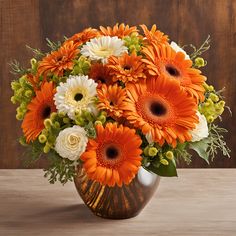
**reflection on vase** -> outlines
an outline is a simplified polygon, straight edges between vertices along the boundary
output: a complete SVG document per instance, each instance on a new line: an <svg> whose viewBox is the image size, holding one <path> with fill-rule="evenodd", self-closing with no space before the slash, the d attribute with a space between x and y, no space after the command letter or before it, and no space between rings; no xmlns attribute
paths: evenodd
<svg viewBox="0 0 236 236"><path fill-rule="evenodd" d="M77 175L74 180L77 190L86 205L91 209L94 214L105 218L116 219L121 219L130 218L138 215L152 197L160 182L160 177L147 171L141 167L138 173L129 185L124 185L121 187L116 186L112 187L104 186L95 181L88 179L85 171L80 165L78 168Z"/></svg>

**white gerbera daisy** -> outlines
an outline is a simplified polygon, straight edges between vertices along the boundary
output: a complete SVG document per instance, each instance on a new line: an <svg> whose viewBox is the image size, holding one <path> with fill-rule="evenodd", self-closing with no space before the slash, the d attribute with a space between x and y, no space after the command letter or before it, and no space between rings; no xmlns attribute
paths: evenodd
<svg viewBox="0 0 236 236"><path fill-rule="evenodd" d="M178 45L173 41L172 41L170 45L176 52L181 52L185 55L185 59L188 60L190 60L190 58L188 54L187 54L185 50L184 50Z"/></svg>
<svg viewBox="0 0 236 236"><path fill-rule="evenodd" d="M80 114L81 112L86 110L90 112L94 112L96 110L95 107L94 103L95 97L97 93L96 91L97 83L94 82L94 80L88 78L88 76L84 76L80 75L82 76L70 76L65 83L61 82L59 86L57 87L57 91L54 97L56 107L59 112L62 112L68 114L68 116L72 119L76 118L75 117L75 113Z"/></svg>
<svg viewBox="0 0 236 236"><path fill-rule="evenodd" d="M61 131L58 136L56 140L55 147L56 152L62 157L74 161L78 160L81 155L85 150L87 145L88 139L86 135L86 131L82 127L78 126L72 126L74 127L67 128Z"/></svg>
<svg viewBox="0 0 236 236"><path fill-rule="evenodd" d="M81 54L85 56L90 58L92 60L101 60L103 64L107 63L107 58L112 55L117 56L119 56L125 52L127 52L127 47L124 46L124 42L116 36L114 37L107 36L103 36L101 37L92 39L83 46L81 50Z"/></svg>

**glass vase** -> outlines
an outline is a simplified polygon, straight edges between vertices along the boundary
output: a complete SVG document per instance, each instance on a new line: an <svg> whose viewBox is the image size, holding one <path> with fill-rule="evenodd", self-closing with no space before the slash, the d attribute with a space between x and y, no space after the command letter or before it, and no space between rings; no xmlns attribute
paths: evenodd
<svg viewBox="0 0 236 236"><path fill-rule="evenodd" d="M102 185L95 181L89 179L85 171L82 166L78 166L77 174L74 180L76 188L80 196L84 202L92 212L96 215L104 218L115 219L124 219L133 217L139 214L152 197L158 186L160 181L160 177L154 174L147 171L141 167L138 172L135 178L131 181L129 185L123 184L121 188L116 185L114 187L110 187Z"/></svg>

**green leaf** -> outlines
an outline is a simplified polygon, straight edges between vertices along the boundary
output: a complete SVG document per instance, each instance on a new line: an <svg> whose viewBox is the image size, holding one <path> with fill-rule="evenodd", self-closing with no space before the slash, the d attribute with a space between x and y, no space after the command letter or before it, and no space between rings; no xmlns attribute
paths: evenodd
<svg viewBox="0 0 236 236"><path fill-rule="evenodd" d="M159 166L155 166L151 165L145 168L148 170L149 170L154 173L160 176L167 177L173 177L178 176L177 173L175 162L173 161L168 160L169 162L169 164L167 165L160 164Z"/></svg>
<svg viewBox="0 0 236 236"><path fill-rule="evenodd" d="M189 143L189 148L193 150L203 159L209 164L209 156L207 152L207 150L209 146L209 141L206 137L205 139L203 139L199 141L191 143Z"/></svg>

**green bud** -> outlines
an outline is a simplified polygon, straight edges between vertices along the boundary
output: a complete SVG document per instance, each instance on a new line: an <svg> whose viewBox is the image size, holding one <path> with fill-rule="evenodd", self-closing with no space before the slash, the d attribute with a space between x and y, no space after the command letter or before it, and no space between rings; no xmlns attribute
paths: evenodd
<svg viewBox="0 0 236 236"><path fill-rule="evenodd" d="M212 92L213 90L214 92L214 88L211 84L209 87L208 85L208 91Z"/></svg>
<svg viewBox="0 0 236 236"><path fill-rule="evenodd" d="M218 102L219 100L219 98L216 94L212 93L211 93L209 97L213 102Z"/></svg>
<svg viewBox="0 0 236 236"><path fill-rule="evenodd" d="M24 93L27 98L30 98L32 96L33 92L30 90L26 90L25 93Z"/></svg>
<svg viewBox="0 0 236 236"><path fill-rule="evenodd" d="M165 165L169 165L169 162L165 159L161 159L160 162L161 164Z"/></svg>
<svg viewBox="0 0 236 236"><path fill-rule="evenodd" d="M20 82L14 81L12 83L11 81L11 86L12 90L17 90L21 88L21 85L18 83Z"/></svg>
<svg viewBox="0 0 236 236"><path fill-rule="evenodd" d="M56 112L52 112L50 115L50 119L53 121L56 119L57 115L57 113Z"/></svg>
<svg viewBox="0 0 236 236"><path fill-rule="evenodd" d="M218 104L220 105L218 106L224 107L225 105L225 101L221 100Z"/></svg>
<svg viewBox="0 0 236 236"><path fill-rule="evenodd" d="M24 116L23 113L19 112L16 114L16 119L19 120L23 120Z"/></svg>
<svg viewBox="0 0 236 236"><path fill-rule="evenodd" d="M64 117L63 120L64 123L66 124L70 123L70 119L66 117Z"/></svg>
<svg viewBox="0 0 236 236"><path fill-rule="evenodd" d="M24 76L20 77L19 80L21 86L24 86L26 82L26 78L27 78L25 74Z"/></svg>
<svg viewBox="0 0 236 236"><path fill-rule="evenodd" d="M93 116L90 112L86 111L83 112L83 118L84 116L87 120L91 121L94 121L94 117ZM98 118L98 120L99 120L99 119Z"/></svg>
<svg viewBox="0 0 236 236"><path fill-rule="evenodd" d="M207 119L208 123L212 123L214 121L214 117L212 116L208 116Z"/></svg>
<svg viewBox="0 0 236 236"><path fill-rule="evenodd" d="M52 121L51 120L47 118L47 119L44 120L44 125L46 129L49 129L52 125Z"/></svg>
<svg viewBox="0 0 236 236"><path fill-rule="evenodd" d="M19 142L22 146L28 146L28 143L27 145L26 141L24 137L20 137Z"/></svg>
<svg viewBox="0 0 236 236"><path fill-rule="evenodd" d="M169 160L173 160L174 156L173 152L171 151L167 151L165 154L165 155Z"/></svg>
<svg viewBox="0 0 236 236"><path fill-rule="evenodd" d="M158 149L154 147L150 147L148 150L148 155L152 157L156 156L158 152Z"/></svg>
<svg viewBox="0 0 236 236"><path fill-rule="evenodd" d="M103 125L102 122L97 120L97 121L94 122L95 127L96 126L99 125Z"/></svg>
<svg viewBox="0 0 236 236"><path fill-rule="evenodd" d="M59 112L58 116L61 118L63 118L67 115L63 112Z"/></svg>
<svg viewBox="0 0 236 236"><path fill-rule="evenodd" d="M205 66L205 62L203 58L199 57L198 56L195 60L195 66L199 68Z"/></svg>
<svg viewBox="0 0 236 236"><path fill-rule="evenodd" d="M40 134L38 138L39 142L41 143L45 143L47 141L47 137L43 134Z"/></svg>
<svg viewBox="0 0 236 236"><path fill-rule="evenodd" d="M43 149L44 154L45 153L48 153L49 152L51 148L49 144L46 144Z"/></svg>
<svg viewBox="0 0 236 236"><path fill-rule="evenodd" d="M106 117L107 117L107 112L103 111L102 110L100 115L102 115Z"/></svg>
<svg viewBox="0 0 236 236"><path fill-rule="evenodd" d="M33 57L30 61L32 67L36 66L34 65L37 64L37 60L34 58Z"/></svg>
<svg viewBox="0 0 236 236"><path fill-rule="evenodd" d="M75 120L76 124L80 126L84 126L85 124L85 123L84 119L80 116L75 118L77 119Z"/></svg>
<svg viewBox="0 0 236 236"><path fill-rule="evenodd" d="M43 129L41 133L46 136L50 135L49 134L47 129Z"/></svg>
<svg viewBox="0 0 236 236"><path fill-rule="evenodd" d="M11 102L14 104L18 103L17 102L16 98L14 97L16 96L12 96L11 98Z"/></svg>
<svg viewBox="0 0 236 236"><path fill-rule="evenodd" d="M55 127L53 128L59 129L60 127L60 123L56 121L53 125Z"/></svg>
<svg viewBox="0 0 236 236"><path fill-rule="evenodd" d="M104 115L100 115L97 119L103 123L103 125L106 121L106 117Z"/></svg>
<svg viewBox="0 0 236 236"><path fill-rule="evenodd" d="M143 151L144 155L146 156L150 155L148 154L149 146L146 146Z"/></svg>

